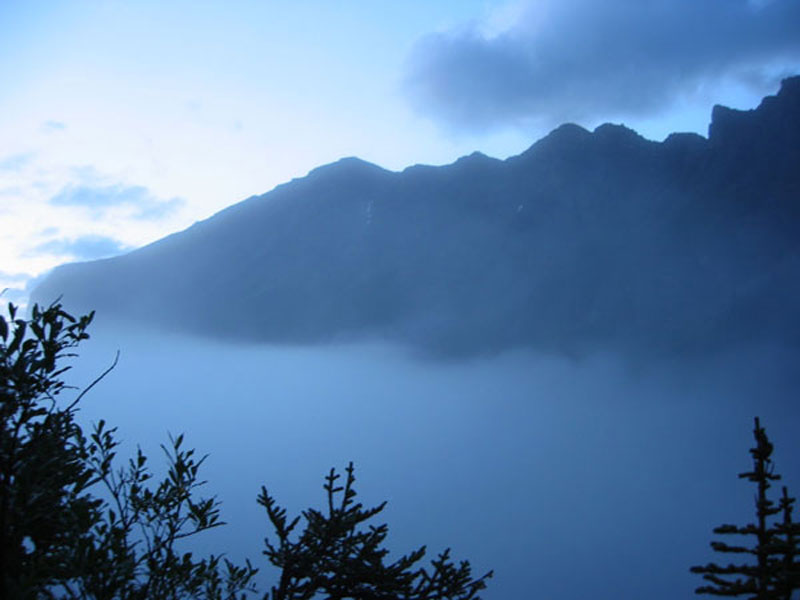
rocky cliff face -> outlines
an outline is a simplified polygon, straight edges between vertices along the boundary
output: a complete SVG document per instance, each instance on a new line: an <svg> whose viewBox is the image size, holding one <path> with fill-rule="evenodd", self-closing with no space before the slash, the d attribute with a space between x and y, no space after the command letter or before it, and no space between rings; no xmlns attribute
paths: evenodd
<svg viewBox="0 0 800 600"><path fill-rule="evenodd" d="M443 167L414 166L396 174L356 159L345 159L231 207L191 228L122 257L59 267L35 290L34 299L43 303L63 293L65 302L77 310L96 308L102 315L212 336L275 342L308 342L381 337L437 353L465 355L524 346L547 351L577 352L599 346L639 353L711 352L734 344L768 341L800 345L800 78L785 79L781 91L750 112L714 107L708 138L676 133L662 143L649 141L623 126L604 125L591 132L574 125L563 125L518 156L502 162L476 153Z"/></svg>

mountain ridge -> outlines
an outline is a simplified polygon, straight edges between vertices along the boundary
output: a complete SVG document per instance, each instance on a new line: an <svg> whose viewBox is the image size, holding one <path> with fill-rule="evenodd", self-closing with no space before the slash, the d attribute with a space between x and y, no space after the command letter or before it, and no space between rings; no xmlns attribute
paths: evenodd
<svg viewBox="0 0 800 600"><path fill-rule="evenodd" d="M779 92L748 112L714 106L708 137L677 133L660 142L648 140L623 125L603 124L591 132L575 124L563 124L519 155L502 161L477 152L442 167L415 165L395 173L352 156L314 169L307 175L240 202L195 225L127 255L57 268L34 290L33 299L42 303L62 294L67 306L195 334L274 343L314 343L379 337L441 355L464 356L522 347L572 353L599 346L662 355L711 351L737 344L765 341L800 346L800 270L800 205L800 77L785 79Z"/></svg>

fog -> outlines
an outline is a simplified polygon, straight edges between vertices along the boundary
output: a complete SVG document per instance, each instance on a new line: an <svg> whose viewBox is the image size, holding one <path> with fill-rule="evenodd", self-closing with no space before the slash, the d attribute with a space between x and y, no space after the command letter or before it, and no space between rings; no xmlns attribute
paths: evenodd
<svg viewBox="0 0 800 600"><path fill-rule="evenodd" d="M758 414L776 446L775 463L792 492L800 491L800 465L796 462L798 411L795 396L800 386L796 355L775 347L744 348L705 359L637 362L599 353L579 359L517 352L473 360L441 362L422 360L399 347L380 345L296 347L224 345L200 339L114 329L101 324L82 348L68 380L84 387L111 363L117 348L122 352L118 366L83 399L79 415L84 424L103 418L118 428L125 458L139 443L155 465L162 465L159 444L184 431L188 445L209 456L205 464L206 492L218 495L227 526L198 536L191 547L204 552L224 552L238 560L248 557L261 569L262 590L273 581L261 553L264 537L272 533L255 497L263 484L291 514L323 503L322 478L332 466L342 470L351 459L355 464L359 499L367 505L390 501L379 521L389 523L388 548L400 554L427 543L429 556L450 546L456 559L470 559L476 574L496 571L483 598L686 598L702 580L687 569L710 560L711 529L722 523L745 523L753 513L753 488L736 476L751 466L752 418Z"/></svg>

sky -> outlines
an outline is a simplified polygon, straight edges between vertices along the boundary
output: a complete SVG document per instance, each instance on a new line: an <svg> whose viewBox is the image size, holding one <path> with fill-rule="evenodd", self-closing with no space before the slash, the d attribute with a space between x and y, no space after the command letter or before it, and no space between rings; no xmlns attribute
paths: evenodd
<svg viewBox="0 0 800 600"><path fill-rule="evenodd" d="M50 268L65 262L107 257L139 247L208 217L227 206L345 156L356 156L395 171L414 164L445 164L476 150L500 158L518 154L559 124L572 121L590 129L606 121L623 123L658 141L674 130L706 133L712 105L719 103L741 109L754 108L762 96L776 92L782 77L800 72L800 3L796 0L485 0L370 2L365 0L205 1L1 0L0 7L0 285L5 299L24 303L26 292Z"/></svg>

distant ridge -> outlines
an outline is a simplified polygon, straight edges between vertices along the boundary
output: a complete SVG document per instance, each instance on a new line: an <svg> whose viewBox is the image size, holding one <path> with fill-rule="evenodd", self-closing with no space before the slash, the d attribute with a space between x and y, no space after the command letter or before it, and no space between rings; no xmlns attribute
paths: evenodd
<svg viewBox="0 0 800 600"><path fill-rule="evenodd" d="M310 343L379 338L411 345L423 351L446 356L466 356L521 347L572 353L598 348L658 355L714 352L734 345L765 342L800 346L800 76L784 80L779 92L748 112L715 106L707 137L676 133L659 143L647 140L625 126L605 124L590 132L576 125L562 125L518 156L501 161L476 152L444 167L415 166L395 173L352 157L319 167L306 176L235 205L187 229L125 256L56 268L35 291L32 299L44 303L60 295L75 311L96 308L102 316L207 336L276 343Z"/></svg>

